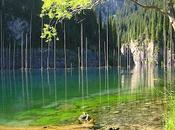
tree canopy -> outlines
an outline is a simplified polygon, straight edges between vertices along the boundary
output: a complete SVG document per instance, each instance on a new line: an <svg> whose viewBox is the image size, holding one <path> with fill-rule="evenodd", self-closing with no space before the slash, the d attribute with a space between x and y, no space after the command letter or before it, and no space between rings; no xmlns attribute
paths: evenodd
<svg viewBox="0 0 175 130"><path fill-rule="evenodd" d="M103 0L43 0L43 4L41 13L41 17L46 17L50 19L50 20L49 24L45 24L43 28L43 30L41 38L46 39L46 42L50 42L54 36L55 37L57 34L57 30L56 32L55 26L56 24L64 19L71 19L74 15L79 14L82 10L87 9L92 7L96 4L101 2ZM175 21L174 0L165 0L165 7L160 7L156 5L152 4L150 4L148 5L139 0L128 0L146 9L153 9L169 17L169 21L174 29L175 31Z"/></svg>
<svg viewBox="0 0 175 130"><path fill-rule="evenodd" d="M90 6L91 4L91 0L43 0L43 4L42 9L41 16L47 16L51 19L55 18L59 20L61 20L63 18L71 18L74 13L77 13L81 11L81 10L86 8Z"/></svg>
<svg viewBox="0 0 175 130"><path fill-rule="evenodd" d="M47 39L46 40L46 42L53 40L51 39L57 35L55 27L56 24L64 19L71 19L73 15L80 13L83 9L86 9L91 7L92 5L92 1L90 0L43 0L43 2L41 14L40 16L42 17L46 17L50 19L50 20L49 24L45 24L43 28L43 32L41 38Z"/></svg>

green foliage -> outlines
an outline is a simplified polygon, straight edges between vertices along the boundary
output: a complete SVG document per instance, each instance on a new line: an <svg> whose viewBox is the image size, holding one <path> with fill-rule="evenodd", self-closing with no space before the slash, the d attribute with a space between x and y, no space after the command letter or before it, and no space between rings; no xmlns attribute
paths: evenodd
<svg viewBox="0 0 175 130"><path fill-rule="evenodd" d="M90 6L91 2L91 0L63 0L65 1L61 0L43 0L44 3L43 4L41 13L41 17L46 16L47 16L51 19L56 18L58 20L63 19L61 18L66 18L70 19L76 11L76 13L78 13L82 10L85 9Z"/></svg>
<svg viewBox="0 0 175 130"><path fill-rule="evenodd" d="M82 10L87 8L90 7L91 3L92 3L91 0L43 0L42 10L40 16L42 17L46 16L48 18L52 21L55 20L56 22L53 24L57 24L57 21L61 21L64 19L70 19L74 16L73 15L79 14ZM50 26L52 25L48 24L43 27L43 32L41 38L42 38L46 39L46 43L47 42L51 41L54 36L56 35L55 30L56 30L55 26Z"/></svg>
<svg viewBox="0 0 175 130"><path fill-rule="evenodd" d="M56 29L53 27L47 24L44 24L43 32L42 33L41 38L46 39L46 42L50 42L52 39L52 37L56 37L57 33Z"/></svg>

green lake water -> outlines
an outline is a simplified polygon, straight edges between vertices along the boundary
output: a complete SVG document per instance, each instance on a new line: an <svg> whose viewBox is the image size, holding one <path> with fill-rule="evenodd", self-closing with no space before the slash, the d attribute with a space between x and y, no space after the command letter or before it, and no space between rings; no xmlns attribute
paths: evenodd
<svg viewBox="0 0 175 130"><path fill-rule="evenodd" d="M164 90L165 86L172 82L174 75L174 71L170 72L166 72L166 76L162 69L154 68L148 68L150 69L142 68L135 68L131 70L122 69L119 71L115 68L110 68L108 71L104 68L99 70L98 68L89 68L88 70L84 69L82 73L77 70L79 69L67 69L66 74L64 69L52 70L46 70L42 71L38 70L18 71L5 71L1 73L0 78L0 124L7 124L12 117L17 113L39 109L54 104L61 102L68 102L73 99L81 99L80 101L86 98L95 96L96 97L104 97L103 95L109 95L104 98L108 98L113 92L117 96L121 96L127 93L127 94L131 95L136 93L141 94L149 92L149 94L154 96L155 89L160 91Z"/></svg>

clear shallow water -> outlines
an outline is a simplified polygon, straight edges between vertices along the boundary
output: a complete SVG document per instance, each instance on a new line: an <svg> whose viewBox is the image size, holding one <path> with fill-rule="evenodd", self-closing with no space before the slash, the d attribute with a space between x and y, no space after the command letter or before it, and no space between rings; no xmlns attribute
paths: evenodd
<svg viewBox="0 0 175 130"><path fill-rule="evenodd" d="M135 68L129 71L123 69L119 71L114 68L109 69L108 74L106 69L101 69L99 74L99 69L95 68L92 68L84 71L83 79L83 83L81 79L81 74L77 69L67 70L67 74L65 77L65 73L64 69L56 70L57 71L51 70L45 70L41 72L40 70L23 71L6 71L1 73L0 78L0 123L2 124L1 119L12 116L16 113L28 110L35 108L40 108L46 106L55 102L64 101L74 98L80 98L89 96L93 95L110 94L110 92L116 93L120 93L122 95L123 92L128 92L131 94L137 90L138 93L142 93L146 90L151 90L155 88L158 89L162 89L162 84L165 77L165 73L161 69L155 68L144 69L142 68ZM166 80L170 82L173 78L173 73L166 73Z"/></svg>

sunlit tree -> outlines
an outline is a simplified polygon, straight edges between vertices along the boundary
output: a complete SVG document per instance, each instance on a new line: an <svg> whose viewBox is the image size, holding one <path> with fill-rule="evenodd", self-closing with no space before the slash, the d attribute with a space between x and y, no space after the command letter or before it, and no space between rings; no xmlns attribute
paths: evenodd
<svg viewBox="0 0 175 130"><path fill-rule="evenodd" d="M43 0L43 4L41 13L41 17L46 17L51 20L50 21L49 23L44 25L43 30L43 32L41 38L47 39L46 40L46 42L53 40L51 39L57 35L57 32L55 26L56 26L58 22L60 22L65 19L71 19L74 15L79 14L82 10L86 9L90 9L100 3L106 1L104 0ZM137 5L142 7L146 9L151 9L160 12L169 18L169 21L175 31L175 11L174 7L175 3L175 0L165 0L165 2L163 1L161 2L165 5L159 7L158 5L154 5L154 3L155 2L148 2L153 4L146 4L149 3L145 0L145 3L141 2L144 0L124 0L126 1L135 3Z"/></svg>
<svg viewBox="0 0 175 130"><path fill-rule="evenodd" d="M91 7L93 2L90 0L43 0L43 2L41 14L40 16L42 17L46 17L50 19L50 20L49 24L44 24L43 31L41 38L42 38L46 39L46 43L47 42L51 41L53 37L57 35L55 27L58 22L60 22L65 19L71 19L74 15L78 14L84 9L92 8Z"/></svg>

